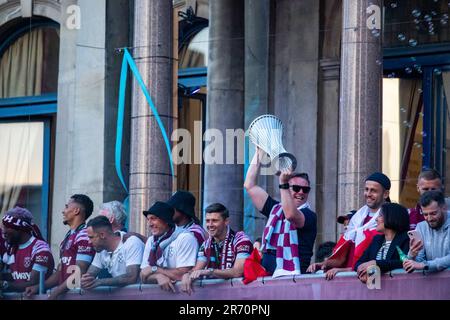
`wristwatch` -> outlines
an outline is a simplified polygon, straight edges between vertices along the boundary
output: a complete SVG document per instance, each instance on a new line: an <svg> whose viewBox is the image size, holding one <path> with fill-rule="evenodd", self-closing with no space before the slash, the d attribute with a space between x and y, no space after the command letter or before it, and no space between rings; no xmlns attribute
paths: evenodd
<svg viewBox="0 0 450 320"><path fill-rule="evenodd" d="M208 268L208 271L210 276L213 275L214 269L215 268Z"/></svg>
<svg viewBox="0 0 450 320"><path fill-rule="evenodd" d="M279 189L289 189L290 186L289 183L283 183L285 184L280 184L279 187Z"/></svg>
<svg viewBox="0 0 450 320"><path fill-rule="evenodd" d="M151 268L151 272L152 274L156 272L157 272L158 268L157 266L152 266Z"/></svg>

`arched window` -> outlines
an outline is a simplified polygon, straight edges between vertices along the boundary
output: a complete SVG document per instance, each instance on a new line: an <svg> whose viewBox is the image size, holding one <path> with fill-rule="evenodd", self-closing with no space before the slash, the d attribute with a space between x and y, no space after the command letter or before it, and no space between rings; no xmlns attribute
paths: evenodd
<svg viewBox="0 0 450 320"><path fill-rule="evenodd" d="M39 226L44 237L48 235L51 171L54 134L57 107L56 102L58 83L59 55L59 25L52 21L41 18L33 18L31 23L29 19L17 19L0 28L0 151L0 209L0 216L6 211L16 206L27 207L33 214L35 223Z"/></svg>
<svg viewBox="0 0 450 320"><path fill-rule="evenodd" d="M31 27L27 26L21 27L9 36L5 40L0 48L0 99L7 98L30 96L39 96L45 94L57 92L59 56L59 29L55 23L38 23Z"/></svg>

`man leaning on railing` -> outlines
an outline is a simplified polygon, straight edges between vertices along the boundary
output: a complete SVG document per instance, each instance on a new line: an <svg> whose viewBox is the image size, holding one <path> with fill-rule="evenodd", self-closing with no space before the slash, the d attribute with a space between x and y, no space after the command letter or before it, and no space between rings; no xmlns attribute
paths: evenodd
<svg viewBox="0 0 450 320"><path fill-rule="evenodd" d="M420 234L420 238L412 238L410 244L410 250L408 256L412 259L404 261L403 268L408 272L412 272L415 270L424 270L430 272L440 271L450 267L450 214L447 210L444 196L441 191L427 191L420 198L420 203L423 214L425 220L417 224L416 230Z"/></svg>
<svg viewBox="0 0 450 320"><path fill-rule="evenodd" d="M244 265L245 261L250 255L253 249L252 241L242 231L238 232L233 231L229 226L229 211L225 206L219 203L215 203L206 208L206 225L209 237L202 245L199 250L196 264L194 268L183 275L181 285L181 291L191 294L193 281L203 276L215 277L224 279L242 277L244 270Z"/></svg>

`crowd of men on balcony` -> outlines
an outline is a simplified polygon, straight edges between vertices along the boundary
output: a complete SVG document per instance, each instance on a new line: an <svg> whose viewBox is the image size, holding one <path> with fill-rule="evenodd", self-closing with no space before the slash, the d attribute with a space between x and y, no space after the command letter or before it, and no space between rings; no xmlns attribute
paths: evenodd
<svg viewBox="0 0 450 320"><path fill-rule="evenodd" d="M89 219L94 210L94 204L88 196L80 194L74 195L69 199L63 211L63 224L70 228L60 245L59 261L56 265L50 248L33 222L33 215L25 208L16 207L6 212L2 220L2 235L0 239L0 291L24 292L28 297L38 293L41 273L45 275L44 289L49 289L49 299L55 299L69 290L67 280L77 265L81 274L81 288L88 290L101 286L125 286L137 283L156 283L164 290L176 292L175 282L179 282L181 291L192 294L194 281L202 277L227 279L245 276L245 271L257 276L252 268L260 261L254 258L258 251L244 232L231 229L228 209L221 203L210 204L205 210L205 232L195 214L195 197L187 191L178 191L166 202L158 201L143 213L146 217L150 235L148 239L142 235L125 230L126 213L122 203L115 201L101 205L98 216ZM263 152L258 149L248 170L244 186L254 205L268 219L261 239L262 259L260 269L274 277L319 272L324 272L326 280L332 280L338 272L356 271L359 279L366 283L369 269L375 265L383 272L402 268L408 272L419 270L426 272L436 272L450 267L450 220L445 201L440 174L432 169L425 170L419 175L417 187L421 197L417 206L409 210L389 200L390 180L384 173L375 172L365 179L365 205L357 211L338 219L347 224L345 231L333 249L331 255L322 262L311 263L317 231L317 216L308 203L308 195L311 189L308 174L302 173L282 172L279 176L281 201L274 200L257 182ZM246 264L250 259L254 264Z"/></svg>

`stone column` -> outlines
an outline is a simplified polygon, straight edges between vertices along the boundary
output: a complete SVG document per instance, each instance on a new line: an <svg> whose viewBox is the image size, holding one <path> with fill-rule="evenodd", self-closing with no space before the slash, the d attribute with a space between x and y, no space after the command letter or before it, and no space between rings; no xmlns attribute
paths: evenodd
<svg viewBox="0 0 450 320"><path fill-rule="evenodd" d="M245 129L247 129L253 120L259 116L268 113L269 57L269 38L270 16L270 0L246 0L245 3ZM254 206L250 198L247 196L244 197L244 228L247 234L255 238L260 237L266 221L266 218L259 213ZM246 163L248 164L253 157L255 149L250 140L246 155ZM258 179L258 184L265 189L267 189L267 176L260 175Z"/></svg>
<svg viewBox="0 0 450 320"><path fill-rule="evenodd" d="M243 185L244 181L243 172L243 164L237 164L237 147L234 151L234 164L225 164L226 154L233 151L225 147L225 129L244 129L244 1L238 0L217 0L209 2L209 53L207 110L206 115L206 129L217 129L222 133L224 145L223 152L223 164L205 164L204 181L204 208L214 202L221 202L230 210L231 227L236 230L242 230L243 222Z"/></svg>
<svg viewBox="0 0 450 320"><path fill-rule="evenodd" d="M144 96L136 81L134 79L132 93L131 147L130 184L130 230L146 234L146 223L142 211L147 209L156 201L166 201L172 193L172 179L169 158L161 132ZM172 37L172 1L162 0L136 0L134 12L134 38L132 54L164 125L169 139L173 128L172 105L172 70L173 66Z"/></svg>
<svg viewBox="0 0 450 320"><path fill-rule="evenodd" d="M317 151L318 155L317 162L317 201L318 223L319 232L315 242L319 244L328 241L336 241L337 234L336 217L337 208L338 158L339 114L338 110L339 102L339 88L340 66L338 59L321 59L320 64L319 101L318 116L318 136Z"/></svg>
<svg viewBox="0 0 450 320"><path fill-rule="evenodd" d="M372 5L382 8L382 0L343 0L343 21L342 42L340 107L339 122L340 126L339 135L338 201L338 213L342 214L351 209L359 209L364 202L363 196L364 180L367 175L377 170L381 170L381 104L382 68L379 62L382 58L381 41L381 30L370 30L367 24L374 12L366 13L367 8Z"/></svg>
<svg viewBox="0 0 450 320"><path fill-rule="evenodd" d="M273 56L271 63L271 89L273 97L270 103L273 108L273 114L279 117L282 121L284 126L283 133L283 144L287 151L292 153L297 159L297 172L308 172L312 189L308 198L313 210L316 211L316 191L317 181L316 177L317 147L318 81L319 59L319 38L320 34L319 23L320 1L312 0L293 1L289 0L276 0L274 16L274 30L270 33L276 36L270 38L275 42L271 48ZM279 177L273 177L273 192L268 192L279 200Z"/></svg>

